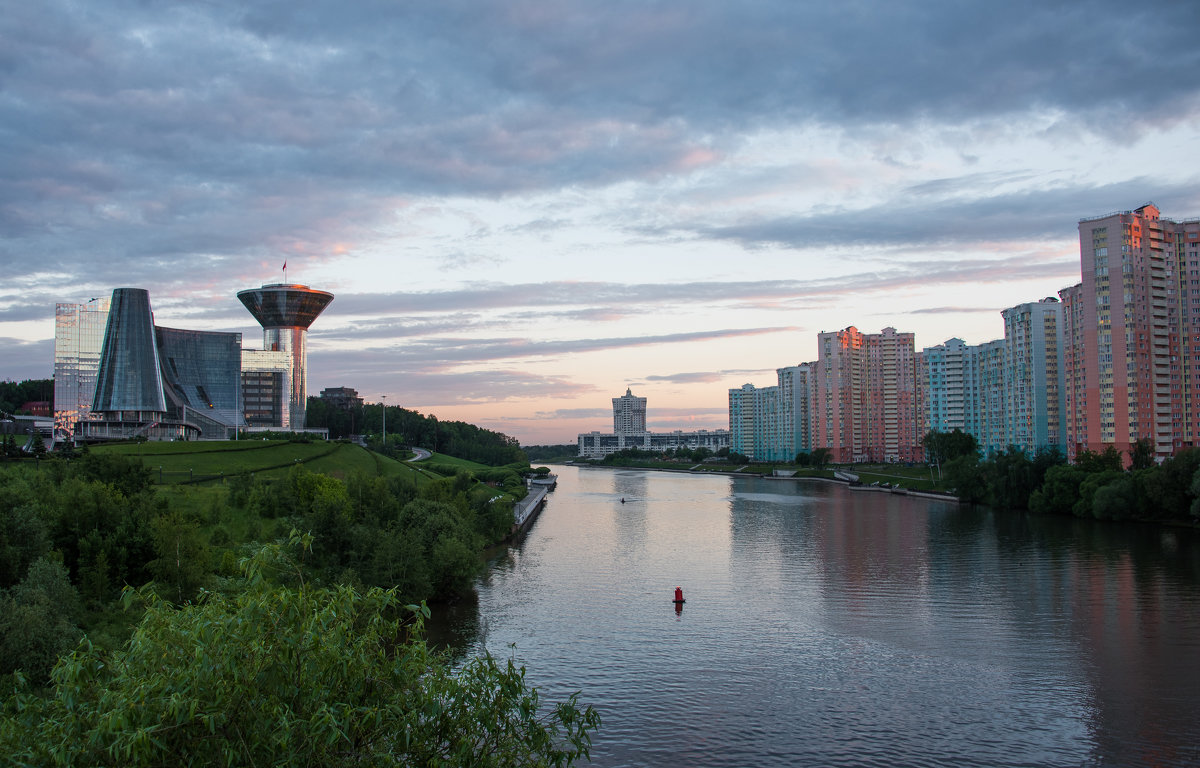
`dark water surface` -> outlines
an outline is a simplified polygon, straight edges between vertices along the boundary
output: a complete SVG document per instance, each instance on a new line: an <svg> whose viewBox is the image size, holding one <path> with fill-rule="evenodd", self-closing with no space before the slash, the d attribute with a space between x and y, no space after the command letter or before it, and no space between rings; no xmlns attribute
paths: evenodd
<svg viewBox="0 0 1200 768"><path fill-rule="evenodd" d="M526 539L496 559L479 585L478 605L461 606L444 617L455 645L470 654L486 649L529 666L527 679L554 702L576 690L603 715L592 754L596 766L961 766L1200 765L1200 538L1196 531L997 514L936 501L846 489L834 484L566 467L557 469L559 485ZM688 601L678 614L671 602L676 585Z"/></svg>

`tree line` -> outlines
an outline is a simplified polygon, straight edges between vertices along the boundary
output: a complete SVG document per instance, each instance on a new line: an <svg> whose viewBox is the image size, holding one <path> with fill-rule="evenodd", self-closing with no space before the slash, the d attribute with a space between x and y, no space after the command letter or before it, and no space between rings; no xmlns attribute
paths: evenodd
<svg viewBox="0 0 1200 768"><path fill-rule="evenodd" d="M1034 513L1111 520L1173 521L1200 518L1200 449L1186 448L1160 463L1155 462L1152 443L1146 438L1135 443L1126 456L1111 445L1101 452L1079 451L1072 465L1058 448L1041 449L1032 455L1014 445L985 459L979 455L974 438L957 430L953 433L928 433L923 441L929 459L940 466L945 484L962 500L971 503L985 503L1000 510L1027 510Z"/></svg>
<svg viewBox="0 0 1200 768"><path fill-rule="evenodd" d="M6 414L17 413L22 405L31 401L47 401L53 403L54 388L53 379L31 379L18 382L8 381L0 381L0 414Z"/></svg>
<svg viewBox="0 0 1200 768"><path fill-rule="evenodd" d="M246 475L231 477L225 487L205 489L207 503L187 504L170 501L151 487L151 472L132 458L91 450L68 462L59 458L42 462L39 470L30 465L10 466L0 474L0 675L20 670L33 680L44 681L54 660L108 612L124 586L154 585L161 597L182 605L206 591L221 590L234 583L245 548L255 541L272 541L295 529L313 534L314 540L302 563L309 578L321 583L392 589L405 602L453 600L467 593L482 566L480 551L508 536L513 522L512 503L465 471L417 486L409 475L377 476L354 472L344 479L311 472L300 465L275 482ZM506 473L496 472L496 484L513 483Z"/></svg>
<svg viewBox="0 0 1200 768"><path fill-rule="evenodd" d="M384 407L373 404L343 408L316 397L309 397L306 421L308 427L329 429L331 438L343 438L352 435L370 435L375 438L368 443L373 448L391 456L403 446L419 446L429 450L491 466L499 466L516 463L528 463L529 459L522 451L516 438L461 421L441 421L437 417L395 406L386 406L387 441L383 443Z"/></svg>

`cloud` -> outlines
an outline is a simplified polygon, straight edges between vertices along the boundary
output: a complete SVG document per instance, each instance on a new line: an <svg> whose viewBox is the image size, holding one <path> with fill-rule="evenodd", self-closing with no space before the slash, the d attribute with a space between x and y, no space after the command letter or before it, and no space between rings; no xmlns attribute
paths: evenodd
<svg viewBox="0 0 1200 768"><path fill-rule="evenodd" d="M49 378L52 374L54 355L54 340L29 341L7 337L0 337L0 362L0 377L14 381Z"/></svg>
<svg viewBox="0 0 1200 768"><path fill-rule="evenodd" d="M431 4L365 3L353 10L329 0L291 10L277 3L169 5L113 0L87 4L49 1L8 7L0 24L0 125L0 233L5 261L33 258L48 269L72 273L87 262L100 282L116 283L133 268L144 282L179 282L182 269L251 275L250 261L292 254L318 259L372 235L407 199L421 195L501 196L657 179L716 166L754 132L812 124L901 133L924 125L994 120L1010 123L1033 114L1052 114L1087 131L1129 137L1198 117L1197 85L1179 73L1200 70L1200 55L1189 36L1200 24L1200 7L1163 0L1131 6L1103 0L1072 4L953 2L900 3L866 7L780 1L738 6L709 0L676 7L631 2L546 4L529 0L488 7L462 0ZM863 226L841 226L825 217L741 224L711 234L749 242L957 242L980 229L993 232L1015 221L976 210L966 227L937 234L932 220L890 215L867 209ZM1113 190L1038 214L1030 233L1047 233L1082 210L1104 210L1129 195ZM950 179L914 186L915 196L947 194L957 183ZM1156 28L1154 48L1126 41L1134 28ZM459 267L495 257L460 249L449 256Z"/></svg>
<svg viewBox="0 0 1200 768"><path fill-rule="evenodd" d="M467 365L518 359L555 358L592 352L650 346L682 344L796 331L791 327L761 327L763 328L722 329L639 336L580 338L541 341L518 337L489 338L446 337L418 338L393 347L376 347L360 350L320 349L321 364L351 373L358 371L375 370L388 375L402 376L424 371L448 372Z"/></svg>
<svg viewBox="0 0 1200 768"><path fill-rule="evenodd" d="M904 314L929 314L938 315L960 313L992 313L999 314L1003 309L999 307L944 306L942 307L931 307L909 310Z"/></svg>
<svg viewBox="0 0 1200 768"><path fill-rule="evenodd" d="M1075 223L1083 217L1108 213L1114 200L1147 202L1144 197L1152 191L1160 198L1196 199L1195 185L1136 179L1098 186L1068 185L998 194L978 194L957 198L947 196L952 192L960 194L968 187L986 191L988 185L979 186L978 175L962 179L940 179L929 182L912 197L902 195L883 204L859 209L848 208L824 209L724 226L696 228L697 235L732 240L751 248L772 245L804 249L862 247L952 247L975 243L1020 243L1050 238L1063 240L1076 237Z"/></svg>
<svg viewBox="0 0 1200 768"><path fill-rule="evenodd" d="M756 375L771 372L770 369L735 369L718 371L678 373L665 375L653 375L645 376L644 380L648 382L663 382L679 384L708 383L714 383L724 381L733 376Z"/></svg>

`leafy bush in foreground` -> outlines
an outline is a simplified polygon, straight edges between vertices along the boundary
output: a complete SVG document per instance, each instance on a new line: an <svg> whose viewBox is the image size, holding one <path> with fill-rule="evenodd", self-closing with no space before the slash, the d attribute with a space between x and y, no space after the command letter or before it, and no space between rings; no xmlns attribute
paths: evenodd
<svg viewBox="0 0 1200 768"><path fill-rule="evenodd" d="M425 608L399 606L394 590L312 589L280 546L267 546L246 564L247 589L231 597L210 593L199 604L176 608L147 590L126 590L126 602L145 601L146 614L126 647L106 655L85 642L56 666L47 699L21 690L9 697L0 716L0 753L18 766L124 765L381 766L385 765L566 766L589 754L590 734L600 723L594 709L577 707L575 696L544 713L536 690L525 685L524 670L485 656L454 672L421 640ZM295 586L273 586L264 575L276 566Z"/></svg>

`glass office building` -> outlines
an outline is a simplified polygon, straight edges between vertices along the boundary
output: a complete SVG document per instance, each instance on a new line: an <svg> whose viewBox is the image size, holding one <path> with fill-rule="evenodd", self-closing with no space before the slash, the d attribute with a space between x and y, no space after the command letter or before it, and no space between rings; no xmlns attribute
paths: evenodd
<svg viewBox="0 0 1200 768"><path fill-rule="evenodd" d="M93 411L100 414L105 421L140 422L165 419L166 407L149 296L145 289L120 288L113 291L102 351Z"/></svg>
<svg viewBox="0 0 1200 768"><path fill-rule="evenodd" d="M78 421L90 419L110 302L109 298L93 298L85 303L56 303L55 355L54 364L54 431L56 440L66 440L73 437Z"/></svg>
<svg viewBox="0 0 1200 768"><path fill-rule="evenodd" d="M224 438L231 427L243 425L240 414L241 333L232 332L212 332L156 327L155 332L165 394L172 417L200 428L202 437Z"/></svg>
<svg viewBox="0 0 1200 768"><path fill-rule="evenodd" d="M188 330L155 326L148 290L118 287L109 299L94 299L84 304L58 304L56 310L55 378L56 434L62 440L76 435L88 439L117 439L143 436L154 439L228 438L240 427L303 430L306 411L306 366L305 337L307 329L334 296L299 285L271 285L238 294L264 328L264 350L243 350L241 333Z"/></svg>

